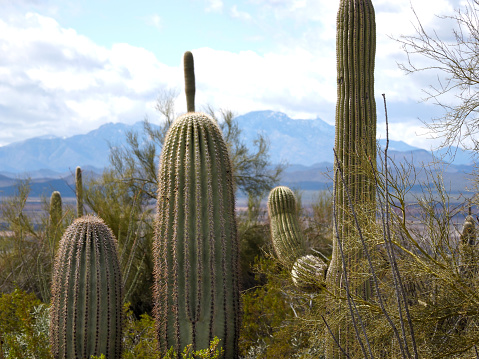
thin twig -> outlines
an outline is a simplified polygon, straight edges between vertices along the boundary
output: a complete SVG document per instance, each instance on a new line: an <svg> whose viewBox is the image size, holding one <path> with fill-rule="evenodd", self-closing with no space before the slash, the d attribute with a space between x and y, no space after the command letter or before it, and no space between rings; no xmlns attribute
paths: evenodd
<svg viewBox="0 0 479 359"><path fill-rule="evenodd" d="M386 225L388 242L390 249L392 265L395 273L404 305L409 326L412 344L414 352L414 357L417 359L418 355L414 332L414 331L407 301L407 297L404 288L398 267L391 241L390 224L389 210L388 169L388 159L387 154L389 143L389 133L387 109L386 98L385 94L383 94L384 103L385 111L386 131L386 135L385 162L385 199ZM407 344L405 334L404 324L401 317L401 324L405 342L407 349ZM401 310L400 311L400 315L402 315ZM400 308L400 304L399 302L399 310Z"/></svg>

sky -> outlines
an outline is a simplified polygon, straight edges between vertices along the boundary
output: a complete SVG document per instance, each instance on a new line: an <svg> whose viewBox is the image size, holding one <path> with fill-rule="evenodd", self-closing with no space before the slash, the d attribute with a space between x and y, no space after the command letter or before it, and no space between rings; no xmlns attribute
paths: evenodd
<svg viewBox="0 0 479 359"><path fill-rule="evenodd" d="M321 119L333 125L336 99L336 80L335 25L339 0L177 0L173 1L143 0L0 0L0 146L38 136L52 135L65 137L86 133L108 122L134 123L147 117L151 122L162 121L154 106L161 91L174 90L180 93L174 105L178 114L186 111L182 62L183 53L189 49L194 54L196 81L196 108L209 105L216 109L228 109L239 115L252 111L267 110L280 111L295 119ZM385 138L384 106L381 94L385 93L388 101L389 129L390 138L428 149L440 143L430 138L422 122L442 113L439 107L420 101L426 95L421 91L436 80L435 73L404 74L397 66L407 58L395 38L414 34L414 8L424 28L447 32L435 15L452 14L462 0L373 0L376 13L377 39L375 78L375 93L378 121L378 136Z"/></svg>

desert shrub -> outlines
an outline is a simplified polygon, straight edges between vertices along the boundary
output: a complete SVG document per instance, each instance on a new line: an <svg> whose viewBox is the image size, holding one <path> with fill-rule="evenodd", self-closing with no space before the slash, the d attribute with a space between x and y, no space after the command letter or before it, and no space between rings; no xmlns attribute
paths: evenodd
<svg viewBox="0 0 479 359"><path fill-rule="evenodd" d="M49 346L44 343L49 343L48 329L49 331L49 319L48 306L44 304L33 295L20 290L16 290L11 293L0 295L0 343L2 343L0 350L4 358L9 359L34 358L37 359L52 359Z"/></svg>
<svg viewBox="0 0 479 359"><path fill-rule="evenodd" d="M292 282L289 272L283 269L276 259L268 255L263 258L258 258L254 269L258 280L261 284L242 292L243 319L240 340L240 353L246 358L293 358L309 345L309 334L301 324L301 316L311 310L311 295L297 291Z"/></svg>
<svg viewBox="0 0 479 359"><path fill-rule="evenodd" d="M34 294L44 302L49 302L52 270L54 261L55 251L58 245L58 241L63 231L74 220L74 212L72 207L64 206L62 218L54 228L50 225L49 214L49 204L46 198L41 199L42 212L38 213L32 212L28 207L27 203L30 193L30 187L29 180L16 183L16 192L14 196L2 200L0 208L0 216L4 223L0 229L0 292L9 293L16 289L20 289Z"/></svg>

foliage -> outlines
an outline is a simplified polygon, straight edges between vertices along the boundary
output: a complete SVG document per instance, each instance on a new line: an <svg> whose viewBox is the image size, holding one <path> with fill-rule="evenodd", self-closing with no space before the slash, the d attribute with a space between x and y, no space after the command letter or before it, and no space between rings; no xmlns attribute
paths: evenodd
<svg viewBox="0 0 479 359"><path fill-rule="evenodd" d="M240 352L246 358L294 358L307 348L310 334L302 327L300 317L311 310L310 303L312 297L297 291L291 281L290 273L271 257L257 259L255 266L257 278L262 284L247 290L242 294L243 308L243 322L240 340Z"/></svg>
<svg viewBox="0 0 479 359"><path fill-rule="evenodd" d="M138 320L132 310L129 303L125 303L123 310L124 310L124 326L123 339L124 347L122 359L155 359L159 357L159 353L157 351L157 344L155 330L154 320L149 314L143 313Z"/></svg>
<svg viewBox="0 0 479 359"><path fill-rule="evenodd" d="M118 179L113 169L106 169L99 178L89 178L84 189L84 198L86 203L91 210L103 219L112 230L118 240L120 265L121 267L125 292L124 302L131 302L137 316L145 312L151 313L152 308L153 260L151 251L153 231L153 209L140 191L135 192L128 184Z"/></svg>
<svg viewBox="0 0 479 359"><path fill-rule="evenodd" d="M40 302L33 294L28 294L20 290L16 290L9 294L1 294L0 299L0 357L7 359L21 359L26 358L51 359L52 357L48 345L44 345L49 342L48 331L48 307Z"/></svg>
<svg viewBox="0 0 479 359"><path fill-rule="evenodd" d="M240 246L240 256L239 260L240 264L241 286L242 290L247 290L261 283L258 280L257 276L254 272L254 263L260 258L264 258L265 253L269 253L272 250L271 245L269 224L267 222L267 217L266 212L261 205L261 196L254 196L250 194L248 198L248 206L246 211L240 211L237 215L239 244Z"/></svg>
<svg viewBox="0 0 479 359"><path fill-rule="evenodd" d="M42 199L42 214L38 215L30 209L31 203L27 204L30 192L30 183L28 179L17 183L16 194L12 197L3 199L0 210L0 216L3 220L4 224L1 229L0 242L0 292L8 293L17 288L33 293L44 302L48 302L50 295L51 276L55 252L64 229L73 221L74 215L72 208L65 206L61 220L54 226L49 222L49 204L45 198Z"/></svg>

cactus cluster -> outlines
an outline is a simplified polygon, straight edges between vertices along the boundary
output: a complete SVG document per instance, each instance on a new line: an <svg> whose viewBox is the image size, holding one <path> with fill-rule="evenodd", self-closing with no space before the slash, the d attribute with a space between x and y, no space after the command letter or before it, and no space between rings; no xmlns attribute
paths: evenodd
<svg viewBox="0 0 479 359"><path fill-rule="evenodd" d="M238 243L234 207L235 203L232 170L227 148L218 125L212 118L202 113L190 112L175 120L167 134L161 155L158 178L159 184L154 245L154 273L155 277L154 294L156 326L160 352L165 353L172 345L179 354L180 349L191 343L196 350L208 348L210 341L216 336L221 339L220 344L225 351L224 358L236 358L238 354L239 318L240 302L239 298ZM194 84L192 58L191 53L185 53L185 63L186 93L195 96L189 85ZM188 109L195 109L191 102L193 97L189 96Z"/></svg>
<svg viewBox="0 0 479 359"><path fill-rule="evenodd" d="M270 221L272 244L277 257L282 264L291 271L292 280L296 287L302 290L309 291L315 291L324 286L324 282L327 265L323 260L313 255L306 255L307 250L303 234L300 227L298 217L298 211L296 198L292 190L285 186L278 186L271 190L269 195L267 204Z"/></svg>
<svg viewBox="0 0 479 359"><path fill-rule="evenodd" d="M55 263L52 283L52 297L50 311L50 341L52 353L55 358L89 358L93 355L99 356L103 353L108 359L121 358L122 313L122 285L120 269L117 253L117 245L116 240L112 232L102 220L94 216L85 216L74 221L66 230L61 240Z"/></svg>

